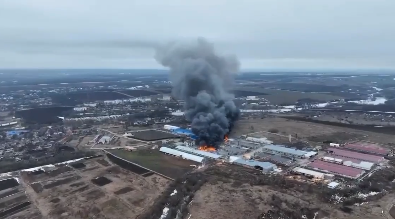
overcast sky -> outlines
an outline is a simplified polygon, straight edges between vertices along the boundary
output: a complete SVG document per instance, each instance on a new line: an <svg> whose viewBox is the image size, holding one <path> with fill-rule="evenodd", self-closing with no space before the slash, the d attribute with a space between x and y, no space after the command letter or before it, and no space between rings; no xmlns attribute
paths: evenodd
<svg viewBox="0 0 395 219"><path fill-rule="evenodd" d="M395 0L205 0L48 0L0 0L0 68L160 68L153 58L154 50L133 46L133 42L164 42L177 39L186 40L204 37L213 42L219 52L235 54L240 60L242 69L296 69L317 68L321 69L354 68L360 69L373 68L395 68Z"/></svg>

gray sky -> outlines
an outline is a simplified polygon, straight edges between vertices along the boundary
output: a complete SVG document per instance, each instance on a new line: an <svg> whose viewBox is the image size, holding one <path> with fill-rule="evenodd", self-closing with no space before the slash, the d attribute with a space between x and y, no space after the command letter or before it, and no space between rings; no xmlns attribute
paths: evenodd
<svg viewBox="0 0 395 219"><path fill-rule="evenodd" d="M186 40L204 37L213 42L220 53L230 53L239 56L242 69L265 69L352 68L395 68L395 0L214 0L30 0L0 0L0 68L160 68L153 58L154 50L132 46L133 42L151 41L156 42L164 42L177 39Z"/></svg>

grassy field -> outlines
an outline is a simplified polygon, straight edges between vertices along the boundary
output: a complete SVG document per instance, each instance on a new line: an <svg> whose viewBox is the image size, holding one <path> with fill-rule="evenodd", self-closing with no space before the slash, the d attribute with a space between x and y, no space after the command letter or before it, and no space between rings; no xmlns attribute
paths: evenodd
<svg viewBox="0 0 395 219"><path fill-rule="evenodd" d="M148 149L148 150L131 151L119 150L107 150L111 153L119 157L137 164L167 176L173 179L182 175L188 172L192 169L191 165L196 165L197 163L192 161L186 160L168 155L162 153L157 150Z"/></svg>
<svg viewBox="0 0 395 219"><path fill-rule="evenodd" d="M169 133L161 131L153 130L145 130L143 131L129 132L133 134L133 138L140 140L147 141L153 141L165 139L174 138L179 138L179 136Z"/></svg>
<svg viewBox="0 0 395 219"><path fill-rule="evenodd" d="M239 88L236 90L251 91L258 92L262 93L263 97L268 100L273 104L278 105L291 104L289 105L294 104L300 99L310 98L319 101L329 101L333 100L342 99L342 97L329 94L317 93L307 93L290 91L278 90L267 89L259 88Z"/></svg>

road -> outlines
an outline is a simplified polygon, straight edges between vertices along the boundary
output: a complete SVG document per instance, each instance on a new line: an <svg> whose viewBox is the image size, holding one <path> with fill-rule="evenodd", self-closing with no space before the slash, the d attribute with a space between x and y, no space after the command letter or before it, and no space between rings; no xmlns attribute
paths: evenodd
<svg viewBox="0 0 395 219"><path fill-rule="evenodd" d="M112 91L115 93L121 94L127 96L131 98L137 98L135 97L130 95L117 91Z"/></svg>

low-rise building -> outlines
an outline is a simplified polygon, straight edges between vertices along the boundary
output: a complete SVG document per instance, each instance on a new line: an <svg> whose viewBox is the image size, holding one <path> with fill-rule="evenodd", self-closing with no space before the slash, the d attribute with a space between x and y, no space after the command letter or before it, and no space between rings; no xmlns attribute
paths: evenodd
<svg viewBox="0 0 395 219"><path fill-rule="evenodd" d="M310 177L321 179L324 179L325 175L325 174L320 172L307 169L299 167L295 167L292 171L295 173L303 175Z"/></svg>
<svg viewBox="0 0 395 219"><path fill-rule="evenodd" d="M304 158L304 155L308 153L307 151L297 150L298 149L289 148L279 145L267 145L263 147L263 151L267 151L273 153L283 155L288 157L303 158Z"/></svg>
<svg viewBox="0 0 395 219"><path fill-rule="evenodd" d="M240 158L235 160L231 163L233 163L241 165L255 168L263 171L264 172L268 172L273 171L278 168L277 167L275 164L268 162L264 162L253 160L247 160Z"/></svg>
<svg viewBox="0 0 395 219"><path fill-rule="evenodd" d="M217 154L209 152L199 150L184 146L177 146L176 149L180 151L182 151L188 153L194 154L200 156L213 159L217 159L222 158L222 155Z"/></svg>
<svg viewBox="0 0 395 219"><path fill-rule="evenodd" d="M160 152L178 157L185 159L191 160L196 162L203 163L204 159L204 157L202 157L195 155L187 153L177 150L172 149L167 147L161 147L160 150Z"/></svg>

